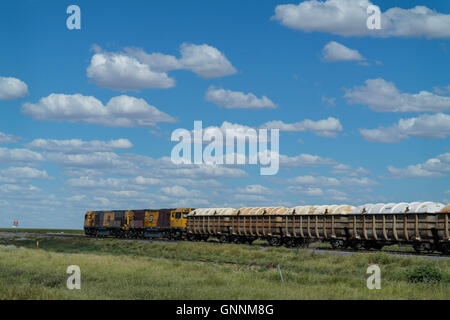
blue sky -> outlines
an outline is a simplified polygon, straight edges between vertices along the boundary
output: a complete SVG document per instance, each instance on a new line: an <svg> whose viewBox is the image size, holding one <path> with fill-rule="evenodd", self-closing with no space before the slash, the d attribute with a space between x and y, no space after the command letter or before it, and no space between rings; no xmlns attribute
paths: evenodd
<svg viewBox="0 0 450 320"><path fill-rule="evenodd" d="M80 228L85 210L172 207L229 207L348 203L353 204L429 200L449 203L450 143L450 4L446 1L391 1L345 0L280 2L268 1L76 1L17 1L0 3L0 36L2 40L0 82L0 227L9 227L16 218L23 227L59 227ZM170 141L171 132L178 128L193 130L194 120L202 120L204 127L224 128L231 125L258 129L275 120L280 130L280 172L275 176L260 176L258 166L174 166L168 158L175 143ZM380 6L382 30L367 30L365 8L371 4ZM81 30L68 30L66 8L73 3L81 8ZM126 110L105 115L103 110L115 108L139 108L143 113L136 116ZM236 102L234 108L227 103L230 99ZM210 89L213 98L207 99L206 94ZM265 96L272 107L262 103Z"/></svg>

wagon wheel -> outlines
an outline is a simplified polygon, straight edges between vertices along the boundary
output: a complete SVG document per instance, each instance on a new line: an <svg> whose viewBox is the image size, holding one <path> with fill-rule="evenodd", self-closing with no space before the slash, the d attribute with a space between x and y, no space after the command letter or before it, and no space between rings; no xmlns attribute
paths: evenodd
<svg viewBox="0 0 450 320"><path fill-rule="evenodd" d="M355 250L359 250L362 246L362 245L360 241L354 241L351 246L353 246L351 247Z"/></svg>
<svg viewBox="0 0 450 320"><path fill-rule="evenodd" d="M363 244L364 249L367 250L371 250L369 249L373 248L373 244L369 241L365 241Z"/></svg>
<svg viewBox="0 0 450 320"><path fill-rule="evenodd" d="M330 243L333 249L337 249L341 247L341 246L338 240L332 240Z"/></svg>
<svg viewBox="0 0 450 320"><path fill-rule="evenodd" d="M220 235L219 238L219 242L222 243L228 242L227 236L225 235Z"/></svg>
<svg viewBox="0 0 450 320"><path fill-rule="evenodd" d="M271 238L269 242L271 244L269 245L276 246L280 246L282 243L280 238L274 237L272 238Z"/></svg>
<svg viewBox="0 0 450 320"><path fill-rule="evenodd" d="M380 250L384 247L382 243L374 243L373 246L374 249L379 250Z"/></svg>
<svg viewBox="0 0 450 320"><path fill-rule="evenodd" d="M293 247L294 245L294 240L291 238L286 238L284 242L287 248L288 247Z"/></svg>
<svg viewBox="0 0 450 320"><path fill-rule="evenodd" d="M443 243L441 247L442 253L446 255L450 254L450 243Z"/></svg>

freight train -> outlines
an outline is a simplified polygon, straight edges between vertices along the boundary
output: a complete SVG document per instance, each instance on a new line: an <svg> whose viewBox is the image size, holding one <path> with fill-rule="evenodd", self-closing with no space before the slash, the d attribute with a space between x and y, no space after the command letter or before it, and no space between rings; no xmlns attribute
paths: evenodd
<svg viewBox="0 0 450 320"><path fill-rule="evenodd" d="M414 202L408 203L368 204L356 207L347 205L299 206L293 208L277 207L225 208L202 208L198 209L188 208L148 210L92 211L86 213L84 227L87 236L104 237L108 236L124 238L163 238L194 241L206 241L215 237L219 242L250 243L256 240L267 240L270 245L277 246L285 245L289 247L304 246L316 241L329 242L333 248L374 249L380 250L383 246L395 244L412 245L417 253L438 251L445 254L450 254L450 205L431 202Z"/></svg>

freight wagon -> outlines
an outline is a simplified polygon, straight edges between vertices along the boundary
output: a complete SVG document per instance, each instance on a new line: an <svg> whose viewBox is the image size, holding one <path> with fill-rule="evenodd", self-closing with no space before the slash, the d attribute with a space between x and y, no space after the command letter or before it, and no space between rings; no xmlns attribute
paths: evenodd
<svg viewBox="0 0 450 320"><path fill-rule="evenodd" d="M154 210L150 209L140 210L126 210L104 211L90 211L85 214L84 226L85 234L92 237L107 237L109 236L121 238L158 238L181 239L185 233L186 227L186 216L193 209L187 208L180 208L176 209L160 209Z"/></svg>
<svg viewBox="0 0 450 320"><path fill-rule="evenodd" d="M344 205L300 206L294 208L274 207L248 208L235 209L231 208L212 208L196 209L187 215L187 239L196 241L216 238L221 242L252 243L255 239L267 240L271 245L278 246L284 244L288 246L306 245L314 241L323 241L331 243L333 248L349 248L358 249L362 247L380 249L385 245L398 244L411 244L417 252L436 250L448 254L450 250L449 222L450 216L450 204L446 208L443 204L430 202L415 202L409 203L369 204L357 207Z"/></svg>

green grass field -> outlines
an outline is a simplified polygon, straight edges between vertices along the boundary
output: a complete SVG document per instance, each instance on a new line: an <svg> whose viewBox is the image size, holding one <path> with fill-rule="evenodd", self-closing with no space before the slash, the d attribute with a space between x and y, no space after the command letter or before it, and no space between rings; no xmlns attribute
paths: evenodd
<svg viewBox="0 0 450 320"><path fill-rule="evenodd" d="M80 229L44 229L24 228L0 228L0 232L4 232L23 233L36 233L40 234L49 233L56 233L75 234L84 234L84 230Z"/></svg>
<svg viewBox="0 0 450 320"><path fill-rule="evenodd" d="M267 247L227 244L184 242L173 243L165 242L122 241L113 239L57 238L46 239L35 236L28 239L0 239L0 299L450 299L450 259L436 260L431 261L415 257L395 257L382 253L360 254L349 256L338 256L326 254L316 254L303 249L294 250ZM417 266L431 264L441 269L442 279L437 283L409 283L405 274ZM369 290L366 286L366 269L371 264L377 264L381 267L382 290ZM67 276L66 270L69 265L77 265L81 268L82 276L81 290L67 290L66 285ZM285 280L282 284L276 265L280 265Z"/></svg>

